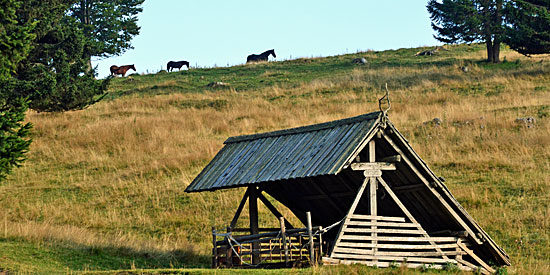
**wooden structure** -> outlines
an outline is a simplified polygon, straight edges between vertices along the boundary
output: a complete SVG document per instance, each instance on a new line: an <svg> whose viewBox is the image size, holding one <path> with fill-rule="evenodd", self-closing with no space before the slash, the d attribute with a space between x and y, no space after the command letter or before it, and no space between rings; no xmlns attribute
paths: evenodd
<svg viewBox="0 0 550 275"><path fill-rule="evenodd" d="M238 218L248 199L250 218L249 235L236 238L225 232L222 241L217 241L215 232L213 256L219 255L219 249L225 247L225 256L232 264L225 263L221 266L234 266L235 261L228 251L231 242L249 240L248 257L250 264L262 263L264 251L278 252L281 263L287 242L283 239L277 248L273 250L273 238L268 245L260 239L267 237L286 238L290 230L297 230L300 239L292 239L303 247L303 242L306 238L310 249L301 251L313 263L321 257L324 264L357 263L381 267L405 264L409 267L428 266L438 269L450 264L465 270L480 270L483 274L495 271L488 263L498 266L510 264L509 256L503 251L460 205L443 183L442 179L436 176L415 152L383 112L372 113L336 121L266 133L228 138L223 148L186 189L188 193L246 186L248 188L230 226L233 231ZM257 216L258 199L281 220L281 228L272 229L270 233L261 233ZM294 229L262 193L269 195L290 209L304 225L308 225L307 229ZM319 230L336 224L332 230ZM309 230L320 234L303 234ZM311 213L309 222L307 212Z"/></svg>

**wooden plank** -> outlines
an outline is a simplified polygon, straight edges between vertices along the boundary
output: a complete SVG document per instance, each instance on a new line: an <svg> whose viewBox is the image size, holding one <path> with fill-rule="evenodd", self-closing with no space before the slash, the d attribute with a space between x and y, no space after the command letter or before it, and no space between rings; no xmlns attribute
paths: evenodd
<svg viewBox="0 0 550 275"><path fill-rule="evenodd" d="M295 228L290 224L290 223L271 203L261 192L258 192L258 197L263 203L272 213L277 219L283 217L283 218L285 222L285 226L291 229Z"/></svg>
<svg viewBox="0 0 550 275"><path fill-rule="evenodd" d="M358 226L371 227L372 225L376 225L380 227L390 227L413 228L417 228L418 226L417 224L411 223L388 222L376 222L356 221L351 221L346 224L351 225Z"/></svg>
<svg viewBox="0 0 550 275"><path fill-rule="evenodd" d="M433 251L376 251L376 255L385 256L392 256L413 257L435 257L440 256L439 252ZM375 255L373 251L372 249L368 249L346 248L339 247L335 248L335 252L340 253L352 254L367 255ZM449 256L462 255L466 254L466 252L460 251L461 252L453 251L445 251L444 254Z"/></svg>
<svg viewBox="0 0 550 275"><path fill-rule="evenodd" d="M374 240L381 241L386 241L391 242L389 241L404 242L456 242L458 238L452 237L393 237L381 236L375 237L369 236L347 235L345 234L340 238L348 240L357 240L370 241ZM432 244L432 245L436 247L438 245Z"/></svg>
<svg viewBox="0 0 550 275"><path fill-rule="evenodd" d="M440 264L449 263L458 263L453 259L432 258L416 257L398 256L364 255L355 254L337 253L333 253L334 255L330 258L343 259L355 259L372 260L376 259L379 260L396 261L400 262L405 261L408 263L410 262L431 263L442 263Z"/></svg>
<svg viewBox="0 0 550 275"><path fill-rule="evenodd" d="M404 222L405 222L405 218L403 217L393 217L381 216L365 215L353 214L352 216L351 214L351 219L370 220L385 221Z"/></svg>
<svg viewBox="0 0 550 275"><path fill-rule="evenodd" d="M249 196L249 190L247 187L247 189L243 196L236 212L230 224L230 227L233 228L235 227L246 202Z"/></svg>
<svg viewBox="0 0 550 275"><path fill-rule="evenodd" d="M435 238L431 238L424 230L416 220L414 217L403 204L400 200L395 194L392 190L382 178L383 177L379 177L378 179L380 183L384 188L386 191L394 201L396 203L411 222L418 224L418 229L423 231L424 233L423 235L427 238L430 243L430 244L435 245ZM442 253L441 249L437 247L436 246L435 250L441 253ZM444 255L441 256L445 259L448 259L448 257Z"/></svg>
<svg viewBox="0 0 550 275"><path fill-rule="evenodd" d="M396 229L385 229L370 227L372 228L348 228L344 229L345 234L346 233L356 232L363 233L367 233L375 231L375 232L380 233L386 233L401 234L422 235L425 233L424 232L417 230Z"/></svg>
<svg viewBox="0 0 550 275"><path fill-rule="evenodd" d="M448 213L463 227L476 242L478 244L482 244L481 240L478 239L470 228L464 221L456 212L437 191L432 187L428 181L420 172L410 160L406 157L404 153L386 133L382 133L384 138L394 149L398 154L400 154L405 163L410 167L413 171L431 192L440 202Z"/></svg>
<svg viewBox="0 0 550 275"><path fill-rule="evenodd" d="M358 163L352 163L350 167L351 167L352 170L396 170L396 168L395 164L387 162L360 162ZM370 141L373 142L375 141Z"/></svg>
<svg viewBox="0 0 550 275"><path fill-rule="evenodd" d="M369 214L372 216L377 216L377 181L375 177L381 177L382 175L381 171L383 167L381 166L387 166L384 170L395 170L395 166L392 164L386 163L388 164L381 165L377 164L376 166L379 166L379 169L364 169L364 176L367 177L372 176L369 180L369 202L370 210ZM367 166L362 168L366 168L376 162L376 144L374 139L369 142L369 164ZM372 243L375 245L372 249L375 255L377 251L377 226L373 224L372 228L371 237L373 238ZM377 262L377 259L374 259L374 262ZM380 133L376 134L379 135Z"/></svg>

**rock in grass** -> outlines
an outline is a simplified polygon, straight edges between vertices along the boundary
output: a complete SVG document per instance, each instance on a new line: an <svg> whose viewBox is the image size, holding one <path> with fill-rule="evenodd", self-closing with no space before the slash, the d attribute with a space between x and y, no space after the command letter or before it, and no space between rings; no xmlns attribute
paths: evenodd
<svg viewBox="0 0 550 275"><path fill-rule="evenodd" d="M367 64L367 60L364 58L356 58L352 60L353 63L358 64Z"/></svg>
<svg viewBox="0 0 550 275"><path fill-rule="evenodd" d="M229 84L223 82L219 82L219 81L217 82L209 82L211 83L207 84L207 87L214 88L224 88L229 87Z"/></svg>

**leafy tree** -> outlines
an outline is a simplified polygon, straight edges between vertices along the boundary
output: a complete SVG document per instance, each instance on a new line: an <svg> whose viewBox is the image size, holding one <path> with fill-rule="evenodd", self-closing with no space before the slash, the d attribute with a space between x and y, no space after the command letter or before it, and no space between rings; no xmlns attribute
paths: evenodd
<svg viewBox="0 0 550 275"><path fill-rule="evenodd" d="M89 61L89 66L91 69L91 56L106 57L120 54L127 50L132 48L131 43L131 39L139 33L140 28L137 24L137 14L143 11L141 6L144 0L78 0L69 8L69 14L79 22L84 34L90 41L85 50L87 56Z"/></svg>
<svg viewBox="0 0 550 275"><path fill-rule="evenodd" d="M430 0L427 6L432 22L432 28L438 33L434 37L438 40L447 43L457 43L464 42L469 43L483 41L487 48L488 62L499 62L500 45L503 40L504 31L503 28L503 0L444 0L440 2L436 0Z"/></svg>
<svg viewBox="0 0 550 275"><path fill-rule="evenodd" d="M15 92L14 78L12 77L18 64L28 53L31 48L30 40L33 38L33 24L20 24L17 19L16 12L20 5L20 2L12 0L0 0L0 179L4 179L11 171L13 167L20 165L25 158L24 154L28 151L31 140L29 136L32 125L24 122L27 105L26 100Z"/></svg>
<svg viewBox="0 0 550 275"><path fill-rule="evenodd" d="M510 48L515 50L524 55L539 54L550 53L550 0L524 0L522 1L511 1L507 2L505 7L506 19L506 34L504 41Z"/></svg>
<svg viewBox="0 0 550 275"><path fill-rule="evenodd" d="M31 108L38 111L63 111L81 109L98 101L104 95L109 80L95 80L94 75L95 71L88 68L86 48L90 41L79 27L78 22L66 13L73 1L64 0L27 0L19 11L19 15L23 20L38 22L36 30L36 37L33 41L33 48L17 70L18 86L21 95L29 98Z"/></svg>

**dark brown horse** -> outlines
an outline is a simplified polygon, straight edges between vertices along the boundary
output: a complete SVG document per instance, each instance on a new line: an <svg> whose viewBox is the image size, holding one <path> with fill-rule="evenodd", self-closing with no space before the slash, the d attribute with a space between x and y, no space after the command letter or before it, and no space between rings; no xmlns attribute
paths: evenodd
<svg viewBox="0 0 550 275"><path fill-rule="evenodd" d="M110 68L111 75L122 75L123 78L129 69L134 69L132 70L136 71L134 64L130 65L126 65L120 66L112 65Z"/></svg>
<svg viewBox="0 0 550 275"><path fill-rule="evenodd" d="M274 49L263 52L264 53L259 54L252 54L247 57L247 63L251 62L268 61L269 54L270 55L274 55L273 56L275 59L276 57Z"/></svg>
<svg viewBox="0 0 550 275"><path fill-rule="evenodd" d="M169 61L167 64L167 69L169 73L172 69L178 68L179 71L183 65L187 66L188 70L189 68L189 62L187 61Z"/></svg>

